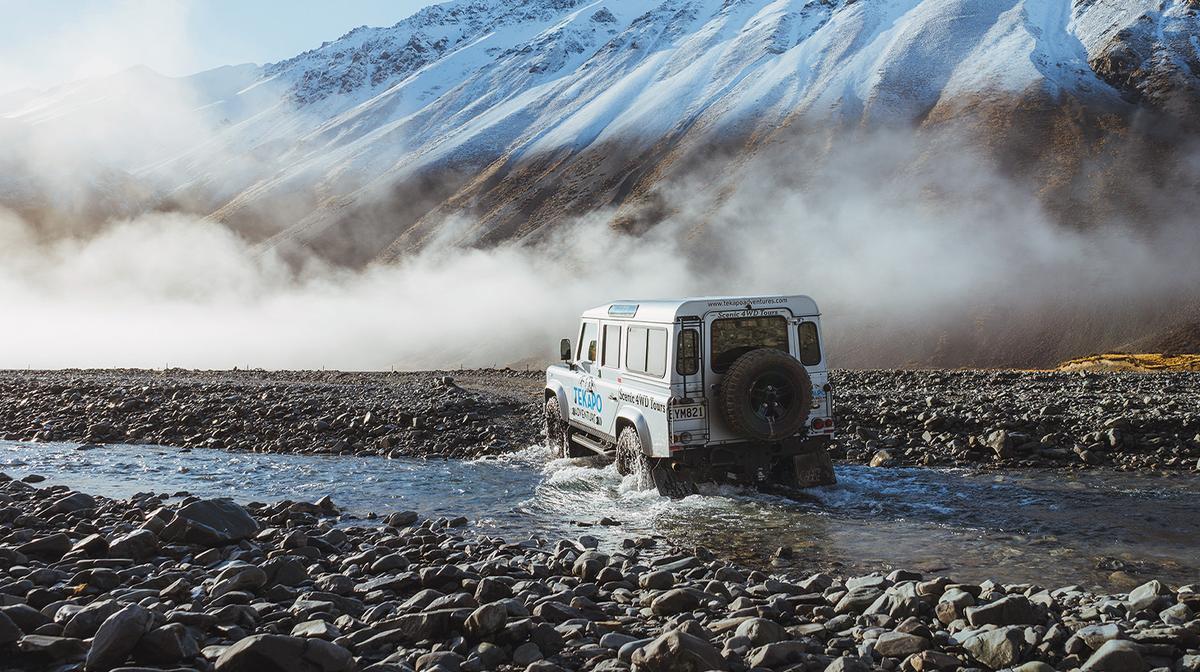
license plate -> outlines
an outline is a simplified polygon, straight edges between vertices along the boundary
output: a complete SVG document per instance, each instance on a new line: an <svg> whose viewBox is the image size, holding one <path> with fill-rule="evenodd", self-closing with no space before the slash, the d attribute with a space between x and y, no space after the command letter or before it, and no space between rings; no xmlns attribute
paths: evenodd
<svg viewBox="0 0 1200 672"><path fill-rule="evenodd" d="M671 421L702 419L705 417L705 406L702 404L678 406L669 407L670 413L669 417Z"/></svg>

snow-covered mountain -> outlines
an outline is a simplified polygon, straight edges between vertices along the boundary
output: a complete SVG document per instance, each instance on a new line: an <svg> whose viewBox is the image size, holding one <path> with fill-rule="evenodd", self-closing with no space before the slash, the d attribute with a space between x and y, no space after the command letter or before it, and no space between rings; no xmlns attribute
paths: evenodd
<svg viewBox="0 0 1200 672"><path fill-rule="evenodd" d="M457 0L425 9L387 28L363 27L293 58L261 67L239 66L174 80L141 70L45 92L0 98L0 143L44 136L58 125L97 128L87 170L119 171L163 204L204 212L270 244L296 240L352 264L422 246L447 214L469 212L476 225L460 234L462 243L485 243L536 234L566 215L643 198L694 154L716 143L754 153L790 130L814 124L848 130L875 126L962 127L988 146L1017 147L1037 172L1046 169L1045 148L1103 161L1107 137L1145 113L1186 123L1200 114L1200 0ZM119 93L129 80L164 97L138 105L147 118L121 118L129 103Z"/></svg>

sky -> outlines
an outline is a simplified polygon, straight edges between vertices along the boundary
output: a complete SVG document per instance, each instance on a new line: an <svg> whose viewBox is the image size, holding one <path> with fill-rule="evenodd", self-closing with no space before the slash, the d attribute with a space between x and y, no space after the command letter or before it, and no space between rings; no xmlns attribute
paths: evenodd
<svg viewBox="0 0 1200 672"><path fill-rule="evenodd" d="M358 25L393 25L434 0L0 0L0 94L26 88L43 89L73 80L116 72L142 64L165 75L181 76L228 64L278 61L337 38Z"/></svg>

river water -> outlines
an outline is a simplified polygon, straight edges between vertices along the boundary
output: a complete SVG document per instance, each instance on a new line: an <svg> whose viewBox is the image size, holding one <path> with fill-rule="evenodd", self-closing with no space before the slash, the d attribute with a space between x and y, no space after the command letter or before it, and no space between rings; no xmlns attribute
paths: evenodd
<svg viewBox="0 0 1200 672"><path fill-rule="evenodd" d="M327 494L348 514L412 509L426 516L467 516L480 531L515 539L537 534L551 539L589 534L615 546L623 537L650 534L682 544L706 546L724 557L784 573L802 574L820 568L855 574L899 567L971 582L991 578L1053 586L1077 584L1087 588L1123 590L1153 577L1179 584L1200 582L1200 477L1094 472L1073 475L1053 472L974 473L961 470L893 469L846 466L837 468L838 486L808 490L802 499L790 499L742 489L718 488L676 502L638 488L633 477L621 478L612 467L587 460L549 460L547 450L537 446L505 457L470 461L417 460L364 457L282 455L115 445L82 451L74 444L0 443L0 470L17 479L34 473L85 492L119 498L146 491L232 497L240 501L313 500ZM794 549L791 561L773 561L771 555L781 545ZM615 527L595 524L604 516L621 523Z"/></svg>

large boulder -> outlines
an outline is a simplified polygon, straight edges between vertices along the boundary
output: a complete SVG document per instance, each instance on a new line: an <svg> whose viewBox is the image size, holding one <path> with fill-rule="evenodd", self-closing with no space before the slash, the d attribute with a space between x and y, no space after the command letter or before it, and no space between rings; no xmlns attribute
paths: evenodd
<svg viewBox="0 0 1200 672"><path fill-rule="evenodd" d="M244 508L229 499L217 499L199 500L188 504L177 511L175 516L162 532L162 539L175 540L211 547L224 546L251 537L259 531L259 525Z"/></svg>
<svg viewBox="0 0 1200 672"><path fill-rule="evenodd" d="M216 661L215 669L219 672L347 672L353 668L354 662L350 651L338 645L318 639L293 637L282 635L263 634L244 638L225 650Z"/></svg>
<svg viewBox="0 0 1200 672"><path fill-rule="evenodd" d="M678 631L671 631L660 636L633 653L632 662L635 669L639 672L704 672L714 670L727 670L727 663L714 646L701 638Z"/></svg>

